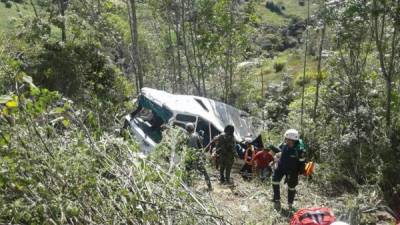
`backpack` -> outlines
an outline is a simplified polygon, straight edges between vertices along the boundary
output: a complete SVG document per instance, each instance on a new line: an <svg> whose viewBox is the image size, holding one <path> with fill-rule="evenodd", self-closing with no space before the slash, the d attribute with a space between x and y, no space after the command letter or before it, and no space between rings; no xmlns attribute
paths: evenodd
<svg viewBox="0 0 400 225"><path fill-rule="evenodd" d="M311 161L307 163L306 163L303 174L305 176L311 176L313 174L315 165L315 163Z"/></svg>
<svg viewBox="0 0 400 225"><path fill-rule="evenodd" d="M329 208L324 207L320 208L315 208L301 209L294 213L291 219L290 224L291 225L329 225L335 221L336 219L331 209Z"/></svg>

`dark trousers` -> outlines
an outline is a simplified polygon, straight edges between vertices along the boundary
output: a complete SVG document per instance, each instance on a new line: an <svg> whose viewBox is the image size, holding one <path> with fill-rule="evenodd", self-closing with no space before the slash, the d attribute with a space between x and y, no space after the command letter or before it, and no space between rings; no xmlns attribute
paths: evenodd
<svg viewBox="0 0 400 225"><path fill-rule="evenodd" d="M253 171L253 166L245 163L241 169L240 171L242 174L242 175L245 179L250 178L252 177Z"/></svg>
<svg viewBox="0 0 400 225"><path fill-rule="evenodd" d="M221 182L227 181L228 183L230 180L230 175L232 167L234 160L235 159L228 159L224 157L220 157L219 163L220 179Z"/></svg>
<svg viewBox="0 0 400 225"><path fill-rule="evenodd" d="M293 204L296 192L296 187L298 183L298 173L296 172L283 171L278 167L274 172L272 179L273 190L274 194L273 200L275 201L279 201L280 199L280 182L285 175L286 179L288 186L288 204Z"/></svg>
<svg viewBox="0 0 400 225"><path fill-rule="evenodd" d="M240 172L244 172L251 173L253 172L253 167L252 166L248 164L244 164L240 171Z"/></svg>
<svg viewBox="0 0 400 225"><path fill-rule="evenodd" d="M205 165L200 165L202 166L197 167L197 170L201 173L202 173L206 182L208 188L211 189L212 187L210 178L207 172L205 167L203 166Z"/></svg>

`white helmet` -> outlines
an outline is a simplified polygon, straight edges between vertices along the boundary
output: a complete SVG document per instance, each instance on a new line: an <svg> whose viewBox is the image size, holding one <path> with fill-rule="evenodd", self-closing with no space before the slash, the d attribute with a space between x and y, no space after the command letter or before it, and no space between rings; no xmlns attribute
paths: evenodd
<svg viewBox="0 0 400 225"><path fill-rule="evenodd" d="M290 129L286 131L284 135L284 137L291 140L295 140L295 141L299 140L299 132L297 130L293 129Z"/></svg>
<svg viewBox="0 0 400 225"><path fill-rule="evenodd" d="M349 224L344 222L338 221L331 223L331 225L349 225Z"/></svg>
<svg viewBox="0 0 400 225"><path fill-rule="evenodd" d="M251 143L252 141L253 140L249 137L245 137L247 138L244 138L244 142L247 143Z"/></svg>

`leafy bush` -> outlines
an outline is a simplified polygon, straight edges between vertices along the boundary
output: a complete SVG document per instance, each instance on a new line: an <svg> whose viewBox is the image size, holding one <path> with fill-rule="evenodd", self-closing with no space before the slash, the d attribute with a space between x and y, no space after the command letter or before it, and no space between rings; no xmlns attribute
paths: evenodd
<svg viewBox="0 0 400 225"><path fill-rule="evenodd" d="M284 13L281 11L284 10L284 7L280 6L280 5L275 3L272 1L267 1L266 4L266 8L273 12L278 13L276 14L280 14Z"/></svg>
<svg viewBox="0 0 400 225"><path fill-rule="evenodd" d="M282 124L285 124L289 111L289 105L294 99L292 83L292 79L289 75L284 75L284 80L281 84L277 85L272 85L268 86L266 93L265 99L266 97L266 102L263 108L266 115L265 115L268 120L268 129L278 128L279 132L283 129Z"/></svg>
<svg viewBox="0 0 400 225"><path fill-rule="evenodd" d="M37 46L30 48L23 43L8 43L9 45L19 45L11 51L6 55L7 51L0 55L3 70L0 72L0 76L5 78L0 84L6 90L11 86L8 81L12 81L20 73L26 73L33 77L37 85L60 92L79 104L85 106L93 111L97 126L108 127L113 123L114 117L109 115L116 115L127 111L126 104L133 95L135 90L132 83L121 73L119 69L110 62L108 56L99 51L98 46L94 44L84 43L79 44L70 42L66 43L60 43L46 42L42 48ZM27 40L35 39L50 31L40 26L42 30L35 34L32 31L28 36L23 35ZM24 59L16 59L12 57L20 51L24 52Z"/></svg>
<svg viewBox="0 0 400 225"><path fill-rule="evenodd" d="M310 70L306 71L306 75L304 79L303 78L303 72L296 74L295 83L296 85L301 86L306 85L306 86L317 79L317 72L315 71L308 71ZM323 76L326 74L324 73L321 75ZM324 77L321 78L324 79Z"/></svg>
<svg viewBox="0 0 400 225"><path fill-rule="evenodd" d="M171 220L175 224L199 223L204 224L223 222L223 218L213 214L214 210L202 198L197 196L188 189L177 176L166 171L158 163L139 156L137 145L106 133L96 139L83 122L85 118L76 110L71 102L65 100L56 92L31 87L27 92L20 90L18 96L10 95L6 98L2 96L0 120L0 172L0 203L0 223L39 224L88 224L143 224L166 223Z"/></svg>
<svg viewBox="0 0 400 225"><path fill-rule="evenodd" d="M273 67L275 71L276 73L277 71L277 73L282 71L285 67L285 63L283 62L277 61L275 62L274 63Z"/></svg>
<svg viewBox="0 0 400 225"><path fill-rule="evenodd" d="M383 169L379 184L384 194L385 198L393 210L394 209L400 215L400 175L398 171L400 171L400 165L398 162L400 155L400 139L399 135L400 129L400 124L396 123L393 126L393 130L390 137L391 141L391 146L384 148L380 149L382 157L383 165L382 164Z"/></svg>

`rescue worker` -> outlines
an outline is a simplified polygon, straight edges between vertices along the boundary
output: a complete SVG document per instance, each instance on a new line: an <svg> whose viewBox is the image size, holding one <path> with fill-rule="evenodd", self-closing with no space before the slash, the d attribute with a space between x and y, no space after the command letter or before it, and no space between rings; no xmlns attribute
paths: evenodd
<svg viewBox="0 0 400 225"><path fill-rule="evenodd" d="M188 131L189 136L188 141L188 147L196 149L200 149L203 147L202 144L202 139L198 133L196 131L195 133L195 128L193 123L189 123L185 126L187 133Z"/></svg>
<svg viewBox="0 0 400 225"><path fill-rule="evenodd" d="M204 177L205 180L208 188L208 190L212 190L212 187L209 175L208 174L205 167L205 157L203 151L201 151L202 147L202 139L198 133L195 130L194 124L190 123L188 123L185 127L188 133L187 146L189 147L185 155L184 161L185 163L185 167L189 181L190 179L190 171L195 170L199 171Z"/></svg>
<svg viewBox="0 0 400 225"><path fill-rule="evenodd" d="M304 170L305 162L305 153L304 148L299 147L299 132L294 129L290 129L285 132L284 137L284 144L280 146L281 154L280 158L278 162L277 167L273 174L272 182L273 190L273 200L275 204L275 209L280 209L280 182L285 175L288 186L288 206L289 210L293 210L293 204L296 192L296 187L298 183L298 175Z"/></svg>
<svg viewBox="0 0 400 225"><path fill-rule="evenodd" d="M220 176L220 183L225 184L231 184L230 174L231 172L232 166L234 162L235 151L234 146L235 146L234 131L234 127L231 125L227 125L224 130L224 133L220 134L221 135L216 136L212 142L216 142L216 155L218 156L218 160Z"/></svg>
<svg viewBox="0 0 400 225"><path fill-rule="evenodd" d="M244 179L251 179L255 171L254 164L254 158L256 153L254 147L251 143L251 138L245 138L245 142L246 148L245 153L243 158L244 162L244 164L240 171L241 172Z"/></svg>

